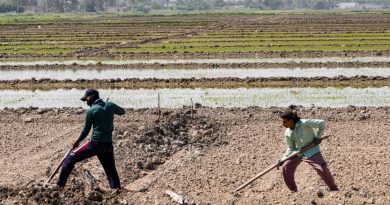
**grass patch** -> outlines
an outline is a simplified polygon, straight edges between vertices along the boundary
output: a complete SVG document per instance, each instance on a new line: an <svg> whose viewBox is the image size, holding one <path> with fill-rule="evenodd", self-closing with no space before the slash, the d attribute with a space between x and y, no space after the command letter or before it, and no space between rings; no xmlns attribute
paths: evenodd
<svg viewBox="0 0 390 205"><path fill-rule="evenodd" d="M246 52L271 52L269 51L278 52L305 51L359 51L385 51L390 50L390 46L382 45L375 46L369 45L362 45L360 46L291 46L257 47L202 47L184 48L178 47L166 48L137 48L115 49L111 49L110 52L113 53L209 53Z"/></svg>
<svg viewBox="0 0 390 205"><path fill-rule="evenodd" d="M204 47L251 47L266 46L270 47L275 46L319 46L317 45L326 46L340 46L363 45L386 45L390 44L390 40L374 41L329 41L323 40L325 41L296 41L290 42L286 41L258 42L213 42L215 43L209 42L187 43L178 43L170 44L172 43L156 44L146 44L140 46L143 48L181 48Z"/></svg>
<svg viewBox="0 0 390 205"><path fill-rule="evenodd" d="M59 49L41 50L30 50L22 49L20 50L0 50L0 54L13 55L24 55L28 54L35 55L52 55L57 54L59 55L68 54L72 53L76 51L75 49Z"/></svg>
<svg viewBox="0 0 390 205"><path fill-rule="evenodd" d="M382 80L362 81L358 80L351 81L345 80L347 81L329 81L325 83L322 81L299 81L299 83L295 81L274 81L262 82L256 81L252 82L238 81L226 81L190 82L178 82L168 83L160 81L161 82L153 82L149 81L145 82L137 81L126 81L111 83L100 81L93 81L77 82L73 81L69 82L65 82L61 81L57 83L52 83L42 82L38 83L20 82L16 84L11 84L4 81L0 82L0 90L11 89L59 89L63 88L65 89L78 88L83 89L93 87L99 89L119 88L130 89L138 89L142 88L146 89L167 88L305 88L309 87L318 88L325 88L330 87L343 88L350 87L357 88L380 87L390 86L390 82ZM292 94L299 96L300 93L292 91Z"/></svg>

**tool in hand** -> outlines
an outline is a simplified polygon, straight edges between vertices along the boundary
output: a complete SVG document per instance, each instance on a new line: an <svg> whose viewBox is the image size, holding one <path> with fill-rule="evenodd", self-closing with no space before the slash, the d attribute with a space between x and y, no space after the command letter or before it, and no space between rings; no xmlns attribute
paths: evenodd
<svg viewBox="0 0 390 205"><path fill-rule="evenodd" d="M281 160L275 164L271 166L262 172L258 174L249 180L245 183L240 186L236 189L233 191L236 192L244 188L250 184L254 181L267 173L273 169L280 166L280 164L282 164L286 161L295 157L302 154L303 152L312 148L316 146L323 140L329 137L329 135L328 135L326 136L325 136L320 139L319 139L305 147L304 147L297 152L295 152L288 156L288 157Z"/></svg>

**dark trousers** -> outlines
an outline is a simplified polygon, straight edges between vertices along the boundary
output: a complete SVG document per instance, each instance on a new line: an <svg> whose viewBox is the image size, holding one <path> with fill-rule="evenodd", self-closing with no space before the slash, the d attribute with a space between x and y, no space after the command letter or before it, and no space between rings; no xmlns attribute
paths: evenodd
<svg viewBox="0 0 390 205"><path fill-rule="evenodd" d="M109 182L110 188L114 189L116 188L120 188L120 182L118 174L115 166L115 162L112 142L99 142L89 141L80 147L76 150L70 152L64 161L59 178L57 182L57 186L63 187L65 186L67 179L76 163L88 158L92 157L96 155L102 165L107 176Z"/></svg>

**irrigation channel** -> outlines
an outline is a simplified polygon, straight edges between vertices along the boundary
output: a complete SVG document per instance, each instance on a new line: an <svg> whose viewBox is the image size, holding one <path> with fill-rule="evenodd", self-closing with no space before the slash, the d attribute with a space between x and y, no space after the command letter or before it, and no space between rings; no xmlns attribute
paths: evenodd
<svg viewBox="0 0 390 205"><path fill-rule="evenodd" d="M160 94L161 107L168 108L177 108L191 104L191 98L194 103L199 103L204 106L215 107L243 107L254 106L265 107L276 106L285 107L292 104L305 106L336 107L344 107L349 105L362 106L387 106L390 102L390 91L389 87L374 88L330 88L258 88L218 89L139 89L135 90L127 89L122 89L110 90L106 89L100 90L102 98L109 98L113 101L127 108L150 108L157 107L158 101L158 94ZM78 98L83 95L83 90L74 89L66 90L59 89L46 91L36 90L0 90L0 108L37 107L43 108L64 107L87 107Z"/></svg>
<svg viewBox="0 0 390 205"><path fill-rule="evenodd" d="M230 77L241 78L258 78L281 77L316 77L320 76L325 77L334 77L342 75L346 77L359 76L377 76L386 77L390 76L390 68L302 68L287 69L283 68L273 68L263 69L259 68L241 69L234 69L228 68L230 69L108 69L104 70L86 69L41 70L0 70L0 80L25 80L33 78L38 79L51 79L62 80L69 79L73 80L82 79L97 79L101 80L106 79L121 79L134 78L145 79L149 78L166 79L194 78L198 79L203 78L226 78Z"/></svg>

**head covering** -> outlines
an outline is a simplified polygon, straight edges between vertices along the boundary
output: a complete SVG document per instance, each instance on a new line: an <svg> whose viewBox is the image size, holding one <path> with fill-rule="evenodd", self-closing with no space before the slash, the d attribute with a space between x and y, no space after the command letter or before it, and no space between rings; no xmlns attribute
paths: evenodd
<svg viewBox="0 0 390 205"><path fill-rule="evenodd" d="M85 92L84 96L81 98L79 99L83 101L84 101L88 100L86 98L89 96L96 96L94 97L98 96L97 97L99 96L99 92L97 90L93 89L87 89Z"/></svg>

